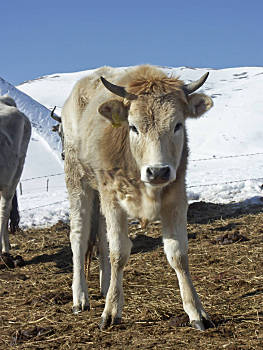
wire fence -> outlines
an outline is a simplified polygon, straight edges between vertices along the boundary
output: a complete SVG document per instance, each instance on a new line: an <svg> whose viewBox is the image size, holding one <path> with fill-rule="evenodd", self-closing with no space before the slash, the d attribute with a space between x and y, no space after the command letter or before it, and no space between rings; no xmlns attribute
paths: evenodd
<svg viewBox="0 0 263 350"><path fill-rule="evenodd" d="M64 171L63 173L52 174L46 175L35 177L25 179L21 180L21 182L25 182L34 180L43 178L47 178L51 177L64 175Z"/></svg>
<svg viewBox="0 0 263 350"><path fill-rule="evenodd" d="M263 155L263 152L259 152L255 153L243 154L238 155L234 155L218 157L214 157L199 159L190 159L189 162L196 162L203 161L218 160L234 158L246 157L250 157L259 155Z"/></svg>
<svg viewBox="0 0 263 350"><path fill-rule="evenodd" d="M20 212L25 212L41 208L50 206L59 204L63 203L68 202L68 200L65 200L61 201L54 202L47 204L31 208L20 210Z"/></svg>
<svg viewBox="0 0 263 350"><path fill-rule="evenodd" d="M205 187L210 187L220 185L230 184L235 183L240 183L248 181L259 181L263 180L263 177L259 177L261 178L251 178L239 180L228 181L226 182L222 182L211 184L200 184L191 186L187 186L187 188Z"/></svg>
<svg viewBox="0 0 263 350"><path fill-rule="evenodd" d="M218 157L203 158L197 159L190 159L189 162L195 162L206 161L217 160L228 159L244 157L250 157L254 156L263 155L263 152L259 152L255 153L250 153L246 154L234 155ZM21 182L32 181L37 179L46 178L64 175L64 172L60 173L46 175L35 177L25 179L21 180ZM246 181L251 179L246 179L248 180L239 180L242 181Z"/></svg>
<svg viewBox="0 0 263 350"><path fill-rule="evenodd" d="M211 187L221 185L225 185L250 181L263 181L263 177L258 177L256 178L249 178L237 180L233 180L229 181L216 183L202 184L187 186L186 185L187 189L193 188L204 187ZM218 157L203 158L197 159L190 159L189 162L213 161L215 160L230 159L244 157L252 157L256 156L263 155L263 152L258 152L256 153L249 153L245 154L233 155ZM49 189L49 178L52 177L60 176L64 175L64 172L60 173L58 173L29 178L21 180L20 185L19 183L20 191L20 195L22 195L23 191L22 187L22 183L39 179L43 179L45 178L47 179L46 188L47 192ZM68 201L66 200L62 200L64 201L59 201L35 207L22 210L23 211L28 211L45 207L63 203Z"/></svg>

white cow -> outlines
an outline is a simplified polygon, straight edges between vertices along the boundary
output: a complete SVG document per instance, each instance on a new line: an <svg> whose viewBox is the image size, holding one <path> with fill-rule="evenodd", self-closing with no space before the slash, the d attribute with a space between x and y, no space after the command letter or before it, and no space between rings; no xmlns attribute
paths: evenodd
<svg viewBox="0 0 263 350"><path fill-rule="evenodd" d="M198 329L205 329L203 319L209 318L203 308L192 282L188 266L186 221L188 208L185 186L185 176L188 153L187 136L185 122L187 117L198 118L213 106L212 99L204 94L193 93L206 81L208 73L196 82L185 84L177 78L169 77L161 70L152 66L140 66L123 72L105 67L81 80L74 87L62 110L62 119L64 134L66 182L69 194L71 214L71 231L70 236L73 255L73 311L76 313L89 308L88 291L84 273L84 262L92 231L98 232L101 250L106 243L105 230L109 241L111 272L110 283L108 278L109 274L102 266L107 266L106 257L102 254L105 264L101 263L103 280L102 291L107 291L106 302L102 317L101 328L120 322L124 300L122 283L124 267L128 260L131 249L131 243L128 237L128 217L135 217L145 220L155 220L160 217L162 223L164 248L167 258L177 275L184 309L188 315L192 325ZM98 201L100 210L95 209ZM97 225L93 223L97 216Z"/></svg>
<svg viewBox="0 0 263 350"><path fill-rule="evenodd" d="M21 112L17 109L15 101L10 96L0 96L0 253L9 253L8 223L12 204L12 200L15 194L16 188L21 176L24 164L29 141L31 134L31 125L29 119Z"/></svg>

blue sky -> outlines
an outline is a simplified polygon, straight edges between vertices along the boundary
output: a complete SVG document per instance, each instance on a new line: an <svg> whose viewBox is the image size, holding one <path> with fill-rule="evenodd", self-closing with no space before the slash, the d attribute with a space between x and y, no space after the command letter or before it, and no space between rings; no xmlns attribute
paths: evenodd
<svg viewBox="0 0 263 350"><path fill-rule="evenodd" d="M104 65L124 66L147 63L165 66L185 66L218 68L244 66L263 66L262 20L263 10L263 0L244 1L240 0L210 0L188 1L166 0L160 1L152 0L112 1L66 0L10 0L0 2L0 26L2 43L0 54L0 76L13 84L18 84L26 80L33 79L47 74L77 71L94 68Z"/></svg>

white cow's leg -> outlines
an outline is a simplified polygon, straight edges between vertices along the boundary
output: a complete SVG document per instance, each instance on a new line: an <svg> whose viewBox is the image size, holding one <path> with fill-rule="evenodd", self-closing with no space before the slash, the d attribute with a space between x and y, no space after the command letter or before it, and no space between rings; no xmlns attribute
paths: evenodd
<svg viewBox="0 0 263 350"><path fill-rule="evenodd" d="M183 207L175 208L168 208L162 211L163 240L165 253L170 264L174 269L177 275L184 309L188 315L191 323L194 327L201 330L205 329L202 318L208 319L208 316L204 310L192 282L189 270L188 261L188 242L186 226L187 220L186 221L187 207L185 204Z"/></svg>
<svg viewBox="0 0 263 350"><path fill-rule="evenodd" d="M109 246L106 234L106 228L105 219L101 214L100 216L99 225L98 246L99 253L100 271L100 288L101 294L105 297L106 297L108 290L110 282L111 274L111 269L109 255Z"/></svg>
<svg viewBox="0 0 263 350"><path fill-rule="evenodd" d="M106 215L107 232L108 236L110 253L111 273L110 285L108 290L105 307L102 316L101 329L105 328L111 324L115 324L121 322L122 310L124 301L123 292L123 269L129 258L132 244L128 236L127 215L119 208L112 208L106 211L105 215Z"/></svg>
<svg viewBox="0 0 263 350"><path fill-rule="evenodd" d="M13 196L12 196L4 190L1 195L0 204L0 253L9 253L9 246L8 227L8 223L12 204L12 200Z"/></svg>
<svg viewBox="0 0 263 350"><path fill-rule="evenodd" d="M9 243L8 226L9 219L12 206L12 200L14 196L19 179L20 179L24 164L25 159L23 158L22 157L16 165L16 170L14 175L13 173L13 178L12 185L6 189L2 191L2 192L0 196L0 253L2 252L9 253L10 245Z"/></svg>
<svg viewBox="0 0 263 350"><path fill-rule="evenodd" d="M73 312L76 313L89 309L88 289L85 276L84 266L90 232L91 222L92 206L94 195L94 191L90 188L87 185L85 190L78 194L74 194L70 195L70 235L71 247L73 255L73 281L72 285L73 297Z"/></svg>

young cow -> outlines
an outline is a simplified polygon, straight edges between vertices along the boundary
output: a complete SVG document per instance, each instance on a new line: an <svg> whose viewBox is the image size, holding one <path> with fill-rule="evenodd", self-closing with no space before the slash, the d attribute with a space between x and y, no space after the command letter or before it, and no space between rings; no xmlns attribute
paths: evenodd
<svg viewBox="0 0 263 350"><path fill-rule="evenodd" d="M185 186L185 176L188 152L185 122L187 117L197 118L212 107L212 99L206 95L193 93L205 82L208 73L196 82L186 85L177 78L168 78L163 71L152 66L139 66L122 72L108 68L103 68L78 82L63 107L62 118L64 133L66 182L69 194L71 214L71 228L70 237L73 256L73 311L76 313L89 308L88 291L84 273L84 261L89 242L91 227L98 232L103 260L101 264L102 292L107 293L101 324L102 328L120 322L123 305L123 269L128 260L131 249L131 242L128 236L128 227L127 216L150 220L160 219L162 224L164 249L169 262L176 272L178 278L183 305L192 325L199 330L204 330L203 318L208 319L193 285L189 272L187 250L187 200ZM110 280L107 265L105 230L109 244L111 271ZM93 204L100 197L100 211L95 209ZM97 225L93 222L96 217Z"/></svg>

